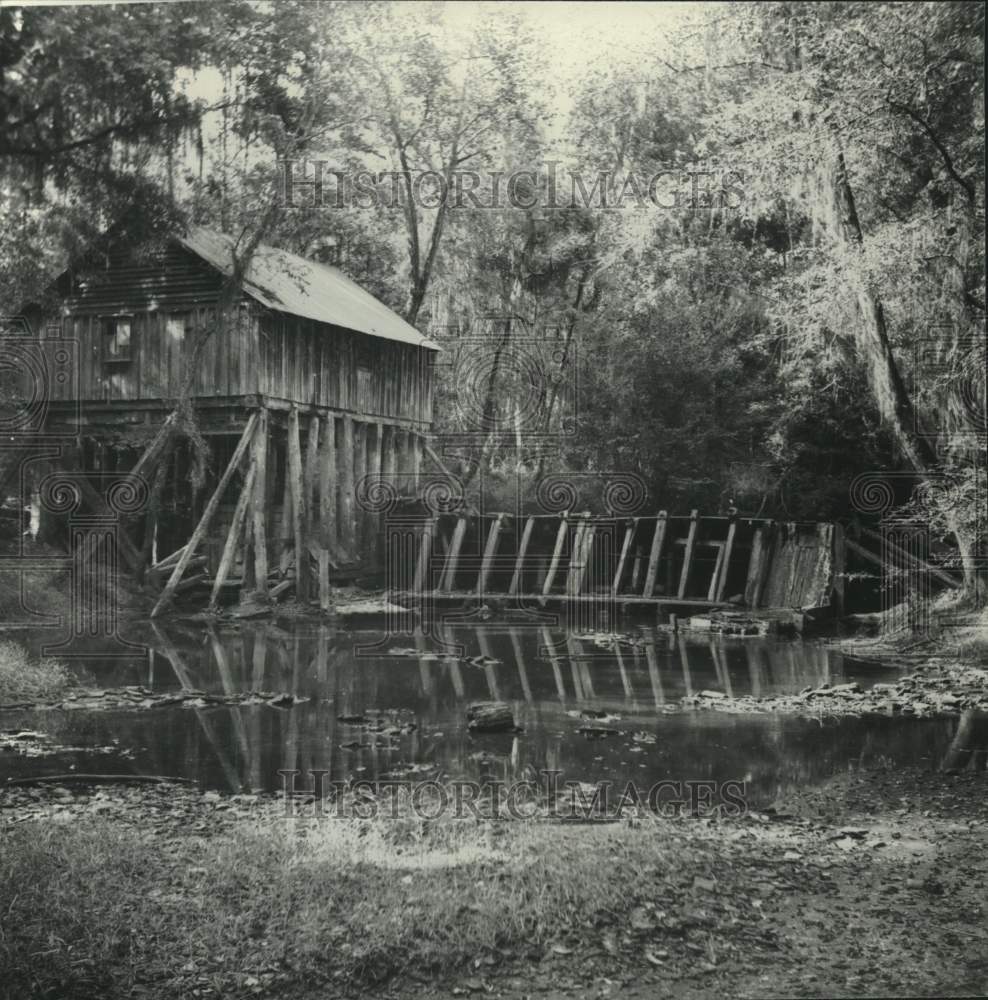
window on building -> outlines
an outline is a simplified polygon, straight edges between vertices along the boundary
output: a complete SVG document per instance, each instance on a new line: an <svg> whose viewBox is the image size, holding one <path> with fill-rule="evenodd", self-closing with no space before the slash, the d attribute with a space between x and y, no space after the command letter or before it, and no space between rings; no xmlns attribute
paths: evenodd
<svg viewBox="0 0 988 1000"><path fill-rule="evenodd" d="M169 315L166 320L166 336L169 341L180 345L184 340L190 327L190 315L186 313Z"/></svg>
<svg viewBox="0 0 988 1000"><path fill-rule="evenodd" d="M104 362L111 363L127 362L131 360L131 350L132 316L115 316L102 319L102 338L103 358Z"/></svg>

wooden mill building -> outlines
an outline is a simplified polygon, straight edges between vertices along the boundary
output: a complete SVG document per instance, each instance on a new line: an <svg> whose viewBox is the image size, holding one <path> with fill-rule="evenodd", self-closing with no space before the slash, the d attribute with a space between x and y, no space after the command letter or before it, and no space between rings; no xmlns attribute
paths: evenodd
<svg viewBox="0 0 988 1000"><path fill-rule="evenodd" d="M61 382L52 381L46 431L64 435L67 466L91 474L85 488L95 508L102 502L91 492L95 473L136 473L149 485L147 511L132 519L120 548L125 563L165 588L157 610L166 607L175 591L197 580L212 585L214 601L226 585L263 593L295 584L301 599L343 567L369 563L378 550L377 516L361 508L361 480L374 475L391 478L405 495L414 491L432 418L432 362L439 347L335 268L262 244L244 260L233 238L201 227L137 250L108 242L59 277L53 305L25 311L36 337L72 341L76 368ZM194 490L192 483L207 453L206 475Z"/></svg>

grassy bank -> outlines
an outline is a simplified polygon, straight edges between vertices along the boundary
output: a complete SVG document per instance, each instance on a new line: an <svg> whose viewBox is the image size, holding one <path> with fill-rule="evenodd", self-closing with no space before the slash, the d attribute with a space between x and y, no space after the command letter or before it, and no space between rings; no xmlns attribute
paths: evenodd
<svg viewBox="0 0 988 1000"><path fill-rule="evenodd" d="M388 996L430 998L474 991L513 999L562 988L575 997L655 997L909 995L973 995L988 985L988 929L982 898L988 813L982 773L945 777L889 769L839 778L767 814L713 823L679 819L571 825L473 820L288 820L276 808L264 810L174 787L72 794L68 788L0 792L0 888L0 996L81 1000L191 996L317 998L355 996L388 979Z"/></svg>
<svg viewBox="0 0 988 1000"><path fill-rule="evenodd" d="M525 823L499 833L477 822L393 822L245 820L214 835L162 837L140 825L92 816L67 824L18 823L4 832L0 885L18 888L0 910L0 956L10 997L112 998L143 988L155 996L186 996L193 987L237 997L263 983L278 996L327 982L373 983L411 968L426 974L478 959L501 958L500 949L542 950L574 926L626 907L631 890L674 864L669 848L629 827L545 832ZM601 856L618 866L612 878L602 875Z"/></svg>
<svg viewBox="0 0 988 1000"><path fill-rule="evenodd" d="M73 686L74 678L64 664L53 658L34 658L19 644L10 640L0 640L0 705L48 700L61 696Z"/></svg>

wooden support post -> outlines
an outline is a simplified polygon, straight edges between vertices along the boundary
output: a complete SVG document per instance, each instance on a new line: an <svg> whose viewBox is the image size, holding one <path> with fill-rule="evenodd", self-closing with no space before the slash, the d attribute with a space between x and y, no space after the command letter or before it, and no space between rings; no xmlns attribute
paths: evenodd
<svg viewBox="0 0 988 1000"><path fill-rule="evenodd" d="M579 558L579 553L582 543L583 534L585 529L585 521L582 516L577 523L573 535L573 539L571 547L564 590L567 595L572 595L573 591L573 583L574 571Z"/></svg>
<svg viewBox="0 0 988 1000"><path fill-rule="evenodd" d="M550 594L558 568L569 527L567 516L564 512L560 517L560 523L558 528L553 552L542 590L543 596Z"/></svg>
<svg viewBox="0 0 988 1000"><path fill-rule="evenodd" d="M319 503L320 507L319 524L322 548L335 549L337 541L337 514L336 491L337 479L335 437L335 418L329 414L323 430L319 466Z"/></svg>
<svg viewBox="0 0 988 1000"><path fill-rule="evenodd" d="M464 517L458 517L440 581L440 591L450 593L454 588L460 553L468 526L468 520Z"/></svg>
<svg viewBox="0 0 988 1000"><path fill-rule="evenodd" d="M428 573L432 544L436 528L437 518L433 515L424 524L420 547L413 584L413 593L420 594L427 592L425 586L428 578Z"/></svg>
<svg viewBox="0 0 988 1000"><path fill-rule="evenodd" d="M722 553L723 557L720 567L720 571L713 599L719 602L723 601L730 570L730 561L733 551L736 536L737 524L733 518L729 525L727 537Z"/></svg>
<svg viewBox="0 0 988 1000"><path fill-rule="evenodd" d="M174 445L174 440L169 438L159 456L157 467L154 474L145 515L144 536L140 552L140 564L136 575L139 583L145 580L145 570L149 563L153 563L155 555L161 500L167 484L168 464ZM155 581L155 586L160 586L160 581ZM0 496L6 495L0 489Z"/></svg>
<svg viewBox="0 0 988 1000"><path fill-rule="evenodd" d="M611 589L611 593L612 597L616 597L619 592L621 582L630 551L637 528L639 519L634 517L626 528L621 551Z"/></svg>
<svg viewBox="0 0 988 1000"><path fill-rule="evenodd" d="M289 455L288 432L286 432L282 466L283 470L283 484L281 526L281 550L279 562L279 569L282 575L286 574L291 561L291 556L293 545L293 500L291 471Z"/></svg>
<svg viewBox="0 0 988 1000"><path fill-rule="evenodd" d="M710 544L715 544L717 549L717 554L715 560L708 587L707 596L708 601L714 601L718 585L724 557L724 543L718 542Z"/></svg>
<svg viewBox="0 0 988 1000"><path fill-rule="evenodd" d="M253 494L251 503L254 568L254 586L257 592L263 595L267 595L268 560L267 537L267 462L269 446L268 412L262 408L259 417L259 422L252 448L252 467L255 472ZM245 577L248 553L245 545L244 554Z"/></svg>
<svg viewBox="0 0 988 1000"><path fill-rule="evenodd" d="M526 521L520 541L514 570L508 591L509 596L517 594L523 578L524 562L536 520L530 516Z"/></svg>
<svg viewBox="0 0 988 1000"><path fill-rule="evenodd" d="M649 598L653 596L657 572L667 528L667 511L660 511L657 518L649 555L645 582L642 596Z"/></svg>
<svg viewBox="0 0 988 1000"><path fill-rule="evenodd" d="M187 546L183 545L173 553L151 566L151 569L159 572L171 568L177 563Z"/></svg>
<svg viewBox="0 0 988 1000"><path fill-rule="evenodd" d="M478 577L477 590L478 595L485 594L492 563L495 554L505 515L502 513L498 513L492 523L488 535Z"/></svg>
<svg viewBox="0 0 988 1000"><path fill-rule="evenodd" d="M754 535L749 563L744 599L747 608L758 608L769 562L769 533L771 529L772 522L768 522L757 527Z"/></svg>
<svg viewBox="0 0 988 1000"><path fill-rule="evenodd" d="M431 447L425 443L423 438L422 449L425 457L428 457L444 476L453 483L457 478L450 471Z"/></svg>
<svg viewBox="0 0 988 1000"><path fill-rule="evenodd" d="M252 500L257 470L256 465L252 463L235 509L211 592L210 605L213 609L217 606L219 594L228 576L240 539L248 507Z"/></svg>
<svg viewBox="0 0 988 1000"><path fill-rule="evenodd" d="M329 576L329 552L325 547L320 547L317 552L318 564L319 595L320 607L322 611L326 612L330 610L331 606L331 596Z"/></svg>
<svg viewBox="0 0 988 1000"><path fill-rule="evenodd" d="M695 548L699 520L698 509L692 509L690 517L690 525L684 552L684 559L679 583L678 598L682 600L685 596Z"/></svg>
<svg viewBox="0 0 988 1000"><path fill-rule="evenodd" d="M298 408L293 406L289 416L288 439L288 469L292 502L292 531L294 542L296 586L296 598L301 603L307 603L310 591L309 555L306 543L305 530L307 519L303 482L303 477Z"/></svg>
<svg viewBox="0 0 988 1000"><path fill-rule="evenodd" d="M170 602L186 568L208 528L217 507L234 473L239 467L254 434L258 418L257 414L253 412L215 491L209 501L196 527L165 588L151 612L151 618L156 617Z"/></svg>
<svg viewBox="0 0 988 1000"><path fill-rule="evenodd" d="M630 585L630 591L633 595L639 593L638 587L641 580L641 570L643 561L642 554L642 549L640 545L635 545L635 557L633 563L631 580Z"/></svg>
<svg viewBox="0 0 988 1000"><path fill-rule="evenodd" d="M590 511L584 511L583 517L580 522L576 531L570 563L567 584L567 593L571 596L579 596L581 592L593 539L595 527L589 520Z"/></svg>
<svg viewBox="0 0 988 1000"><path fill-rule="evenodd" d="M129 474L134 477L142 477L146 475L159 457L172 431L175 421L175 415L173 411L166 419Z"/></svg>
<svg viewBox="0 0 988 1000"><path fill-rule="evenodd" d="M341 540L348 552L353 556L356 552L356 534L354 480L354 452L353 421L348 413L342 417L342 434L338 456L340 475Z"/></svg>

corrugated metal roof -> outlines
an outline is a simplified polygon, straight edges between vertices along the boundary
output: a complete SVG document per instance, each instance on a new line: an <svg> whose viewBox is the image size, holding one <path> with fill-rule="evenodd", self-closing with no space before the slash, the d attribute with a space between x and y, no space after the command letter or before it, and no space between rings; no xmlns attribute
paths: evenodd
<svg viewBox="0 0 988 1000"><path fill-rule="evenodd" d="M373 296L335 268L309 260L281 249L261 244L253 255L244 280L244 291L269 308L378 337L439 351L439 345L431 341ZM233 269L232 251L235 241L228 235L201 227L194 227L183 237L178 237L181 244L227 276Z"/></svg>

